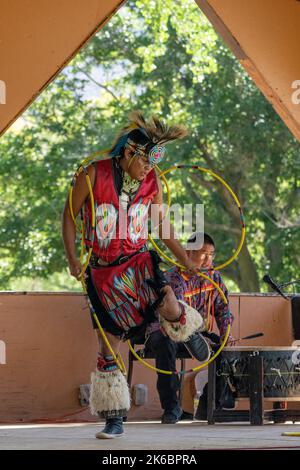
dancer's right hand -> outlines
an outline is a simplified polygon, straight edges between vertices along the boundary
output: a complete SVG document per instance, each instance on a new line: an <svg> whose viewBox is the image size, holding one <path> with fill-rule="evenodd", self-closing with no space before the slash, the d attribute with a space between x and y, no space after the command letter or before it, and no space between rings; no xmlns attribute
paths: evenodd
<svg viewBox="0 0 300 470"><path fill-rule="evenodd" d="M81 276L83 272L83 267L79 260L78 259L74 259L74 260L69 261L69 266L70 274L78 280L80 280Z"/></svg>

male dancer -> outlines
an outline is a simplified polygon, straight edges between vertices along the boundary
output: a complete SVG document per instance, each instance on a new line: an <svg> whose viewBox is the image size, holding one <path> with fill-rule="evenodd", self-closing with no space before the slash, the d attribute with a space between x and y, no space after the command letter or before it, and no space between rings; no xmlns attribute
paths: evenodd
<svg viewBox="0 0 300 470"><path fill-rule="evenodd" d="M186 135L186 130L180 126L168 126L154 116L148 122L139 111L130 115L130 123L122 129L111 149L108 158L90 165L84 170L90 179L93 190L94 204L92 209L85 173L80 173L73 188L73 211L75 216L83 209L86 229L85 242L87 249L92 245L92 256L85 275L90 308L96 315L114 351L118 349L119 342L145 330L147 325L159 317L166 334L175 341L186 343L194 356L200 361L208 360L211 352L210 346L199 331L203 325L203 321L197 311L182 301L178 301L159 268L160 259L157 254L146 247L146 236L149 208L153 216L162 220L162 186L154 170L155 165L163 158L165 150L164 144ZM105 429L96 434L97 438L113 438L123 436L123 417L130 407L130 397L126 379L118 368L107 346L102 343L97 324L91 317L99 338L100 350L96 371L92 375L90 402L91 413L106 418ZM63 240L71 274L78 279L83 275L81 265L76 256L75 245L76 232L67 199L63 215ZM164 238L160 225L160 238L189 273L197 274L196 266L188 257L180 243L175 239L173 227L169 224L168 238ZM92 230L92 210L96 212L96 229Z"/></svg>

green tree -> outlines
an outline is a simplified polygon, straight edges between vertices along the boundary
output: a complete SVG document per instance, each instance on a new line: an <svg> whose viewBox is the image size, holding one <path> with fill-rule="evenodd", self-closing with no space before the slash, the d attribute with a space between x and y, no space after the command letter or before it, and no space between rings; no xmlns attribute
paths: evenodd
<svg viewBox="0 0 300 470"><path fill-rule="evenodd" d="M259 291L262 274L268 269L275 278L284 279L299 276L300 263L299 208L299 145L221 40L193 1L155 0L129 1L115 17L103 28L24 114L25 125L20 132L7 132L0 142L0 188L6 194L0 212L1 286L6 289L12 279L23 277L48 277L65 269L60 232L60 216L71 176L79 162L90 153L109 146L116 131L123 125L129 111L137 108L149 115L154 112L172 121L185 123L191 132L184 142L170 146L164 167L182 161L207 167L221 175L237 193L246 214L247 239L239 258L224 270L224 275L243 291ZM173 202L201 202L205 204L206 229L217 240L218 265L231 255L239 239L239 214L224 188L199 172L176 171L170 178ZM95 100L85 98L85 87L91 83L99 88L99 98Z"/></svg>

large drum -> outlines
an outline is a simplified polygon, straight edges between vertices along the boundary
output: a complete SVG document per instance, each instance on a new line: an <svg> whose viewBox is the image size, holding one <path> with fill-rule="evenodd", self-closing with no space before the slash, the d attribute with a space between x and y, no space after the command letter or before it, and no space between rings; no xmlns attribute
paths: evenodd
<svg viewBox="0 0 300 470"><path fill-rule="evenodd" d="M264 398L270 398L283 399L300 397L300 348L294 347L269 347L261 346L253 347L244 346L240 347L227 347L223 349L220 359L217 362L217 375L221 383L221 388L228 385L237 398L244 397L249 397L249 382L250 378L249 369L249 361L252 355L258 355L262 357L263 361L263 374Z"/></svg>

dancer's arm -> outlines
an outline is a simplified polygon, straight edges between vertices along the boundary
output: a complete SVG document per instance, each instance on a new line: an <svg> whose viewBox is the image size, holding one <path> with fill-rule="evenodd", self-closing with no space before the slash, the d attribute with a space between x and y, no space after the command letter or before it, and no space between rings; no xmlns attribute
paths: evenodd
<svg viewBox="0 0 300 470"><path fill-rule="evenodd" d="M75 244L76 236L76 229L70 212L69 203L69 197L68 195L65 205L62 217L62 233L65 251L68 262L71 275L78 279L82 270L82 266L77 257ZM87 184L84 172L81 172L77 178L73 189L72 202L73 211L75 219L89 194L89 190ZM92 188L95 180L95 169L93 165L90 165L87 170L89 176L91 180Z"/></svg>
<svg viewBox="0 0 300 470"><path fill-rule="evenodd" d="M159 236L163 243L167 246L177 259L179 263L183 265L193 274L197 273L196 265L190 261L185 250L180 243L175 237L175 233L173 225L170 222L168 217L161 223L163 219L164 215L163 206L163 192L161 183L158 177L157 179L158 187L158 192L154 198L152 203L151 212L151 216L155 222L156 221L159 220Z"/></svg>

